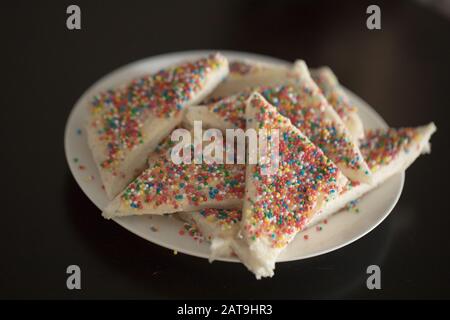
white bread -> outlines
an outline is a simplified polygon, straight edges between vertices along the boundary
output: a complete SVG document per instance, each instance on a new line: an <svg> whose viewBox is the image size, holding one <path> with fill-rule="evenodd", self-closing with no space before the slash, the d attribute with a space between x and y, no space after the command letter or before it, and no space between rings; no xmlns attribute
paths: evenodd
<svg viewBox="0 0 450 320"><path fill-rule="evenodd" d="M224 164L175 164L167 154L151 155L148 161L148 168L131 183L104 209L103 215L106 219L116 217L151 214L159 215L184 211L193 211L205 208L241 208L244 189L244 165Z"/></svg>
<svg viewBox="0 0 450 320"><path fill-rule="evenodd" d="M339 115L350 132L355 141L364 138L364 130L362 121L357 112L358 110L349 98L344 90L340 85L336 76L328 66L315 69L311 69L311 75L314 80L322 91L328 101L333 107Z"/></svg>
<svg viewBox="0 0 450 320"><path fill-rule="evenodd" d="M183 110L186 106L199 103L225 78L228 72L228 62L221 54L216 54L190 62L184 62L164 69L155 74L139 78L117 89L106 91L95 97L91 106L91 111L87 126L88 143L99 170L105 190L109 198L114 197L135 177L145 168L147 156L168 133L181 122L183 115Z"/></svg>
<svg viewBox="0 0 450 320"><path fill-rule="evenodd" d="M433 122L424 126L413 128L409 128L368 131L361 144L361 150L372 171L373 181L372 185L350 182L339 196L325 204L318 214L312 218L308 225L314 225L343 208L349 203L359 198L371 190L375 188L394 175L404 171L422 154L428 153L431 151L429 142L431 135L437 130ZM391 153L395 153L395 156L389 156L388 158L381 156L383 151L381 146L390 145Z"/></svg>
<svg viewBox="0 0 450 320"><path fill-rule="evenodd" d="M231 243L236 236L239 229L241 218L242 209L226 209L208 208L199 211L191 212L181 212L176 215L189 224L195 226L201 233L204 239L210 242L210 254L209 261L211 262L219 257L228 257L233 253Z"/></svg>
<svg viewBox="0 0 450 320"><path fill-rule="evenodd" d="M288 118L284 117L258 93L253 93L248 100L246 110L247 129L260 130L279 130L279 164L276 172L270 175L264 175L262 164L247 164L246 169L246 190L242 212L242 219L238 234L231 244L233 250L247 267L258 278L272 276L276 259L307 221L323 204L339 192L342 186L346 184L347 180L336 166L291 123Z"/></svg>

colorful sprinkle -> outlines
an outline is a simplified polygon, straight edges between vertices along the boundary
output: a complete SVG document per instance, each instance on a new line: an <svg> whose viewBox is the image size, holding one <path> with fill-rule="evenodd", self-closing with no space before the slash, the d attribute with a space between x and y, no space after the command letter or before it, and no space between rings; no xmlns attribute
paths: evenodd
<svg viewBox="0 0 450 320"><path fill-rule="evenodd" d="M357 110L356 106L352 102L347 95L339 85L337 80L332 71L328 69L322 68L323 69L316 70L311 73L312 77L319 87L328 101L334 108L343 121L348 120L348 116L352 113L356 112Z"/></svg>
<svg viewBox="0 0 450 320"><path fill-rule="evenodd" d="M275 129L279 129L279 162L278 171L272 175L262 174L262 165L251 166L252 182L256 192L253 201L249 202L245 216L249 218L244 222L245 233L249 239L257 239L261 237L269 237L274 247L284 247L299 230L303 229L309 218L314 212L318 198L323 194L327 198L337 191L340 191L340 186L337 182L341 174L337 167L313 144L305 137L295 127L260 96L253 96L250 106L256 110L255 127L269 131Z"/></svg>
<svg viewBox="0 0 450 320"><path fill-rule="evenodd" d="M244 165L224 164L208 164L204 163L200 164L174 164L170 157L169 153L164 152L163 154L154 156L149 159L149 167L125 189L121 197L123 205L127 205L133 209L141 209L144 205L148 207L156 208L163 205L169 205L176 209L183 208L184 205L197 206L209 201L220 202L231 199L242 199L244 194L245 176Z"/></svg>
<svg viewBox="0 0 450 320"><path fill-rule="evenodd" d="M193 220L191 223L184 223L182 228L179 231L179 235L182 236L186 234L188 235L194 240L200 243L204 241L205 240L203 235L200 230L197 226Z"/></svg>
<svg viewBox="0 0 450 320"><path fill-rule="evenodd" d="M280 113L290 119L292 123L296 126L318 147L339 166L359 171L365 175L364 161L359 152L351 137L342 124L330 119L330 107L327 102L319 92L317 87L309 86L306 85L300 90L292 86L282 86L262 89L262 95L272 104L277 107Z"/></svg>
<svg viewBox="0 0 450 320"><path fill-rule="evenodd" d="M344 209L351 212L359 213L359 209L356 207L359 201L359 199L355 199L357 200L353 200L346 204L345 208Z"/></svg>
<svg viewBox="0 0 450 320"><path fill-rule="evenodd" d="M220 228L222 232L231 230L235 226L241 221L242 214L241 210L233 209L214 209L205 209L200 211L200 213L209 223L213 223Z"/></svg>
<svg viewBox="0 0 450 320"><path fill-rule="evenodd" d="M245 112L245 102L248 98L248 94L247 93L243 94L238 94L233 96L227 97L216 102L211 103L207 104L208 109L212 112L218 114L221 118L230 123L235 127L244 129L246 124L244 116Z"/></svg>
<svg viewBox="0 0 450 320"><path fill-rule="evenodd" d="M163 118L171 117L179 113L194 95L203 90L206 79L210 74L223 66L225 59L219 55L212 55L192 62L187 62L161 70L155 74L135 79L128 85L115 90L109 90L95 97L92 103L92 111L93 119L91 124L97 133L97 139L107 147L107 159L100 164L103 169L111 169L115 174L118 164L125 158L126 154L137 146L143 144L146 138L142 132L142 128L148 118L152 116Z"/></svg>
<svg viewBox="0 0 450 320"><path fill-rule="evenodd" d="M377 171L382 166L389 164L392 160L396 159L400 152L408 152L412 142L420 138L419 132L414 128L406 128L396 129L391 128L387 129L381 129L371 130L366 133L365 137L360 144L360 150L368 165L372 172Z"/></svg>
<svg viewBox="0 0 450 320"><path fill-rule="evenodd" d="M363 158L349 133L343 124L331 116L332 108L321 94L319 88L313 83L305 82L300 88L290 85L284 85L272 87L262 87L256 88L267 100L269 103L276 107L281 114L290 119L293 124L297 127L317 146L342 169L349 169L355 172L354 175L359 177L370 175ZM248 98L255 88L253 88L236 95L228 97L208 105L209 110L217 114L223 119L232 125L230 126L245 129L245 124L244 118L245 110L245 103Z"/></svg>

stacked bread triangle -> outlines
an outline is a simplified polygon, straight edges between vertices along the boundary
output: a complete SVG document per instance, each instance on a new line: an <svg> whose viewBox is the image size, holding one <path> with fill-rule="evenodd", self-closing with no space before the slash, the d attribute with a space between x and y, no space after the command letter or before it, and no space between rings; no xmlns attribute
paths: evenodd
<svg viewBox="0 0 450 320"><path fill-rule="evenodd" d="M391 176L403 171L421 154L430 151L429 140L436 129L433 123L424 126L412 128L365 130L356 108L329 68L324 67L310 71L304 61L299 60L290 66L273 65L256 61L229 61L218 53L192 61L183 62L135 80L121 87L102 93L94 99L88 124L88 140L108 195L112 200L103 212L105 218L139 215L173 214L196 226L210 242L211 260L233 254L258 278L273 276L277 257L287 248L298 232L335 213L381 184ZM269 140L277 138L277 167L267 175L267 163L233 162L196 162L190 155L180 162L174 161L174 156L196 149L195 131L200 123L201 128L223 132L234 129L268 133ZM181 151L176 148L172 133L180 126L188 130L188 147Z"/></svg>

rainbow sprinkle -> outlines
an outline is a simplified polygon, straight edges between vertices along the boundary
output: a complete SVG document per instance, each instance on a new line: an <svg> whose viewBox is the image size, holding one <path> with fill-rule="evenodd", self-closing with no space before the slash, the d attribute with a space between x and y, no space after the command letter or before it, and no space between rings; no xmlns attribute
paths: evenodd
<svg viewBox="0 0 450 320"><path fill-rule="evenodd" d="M359 208L357 208L357 205L359 201L359 199L355 199L357 200L353 200L346 204L346 205L343 209L351 212L359 213Z"/></svg>
<svg viewBox="0 0 450 320"><path fill-rule="evenodd" d="M209 223L213 223L220 227L222 231L227 231L232 229L235 225L241 221L242 214L241 210L233 209L216 209L210 208L212 209L205 209L200 211L200 213Z"/></svg>
<svg viewBox="0 0 450 320"><path fill-rule="evenodd" d="M155 74L135 79L128 85L115 90L109 90L93 98L92 113L94 119L91 123L98 135L97 139L107 146L107 158L100 164L103 169L111 169L114 173L119 162L123 160L127 152L139 145L144 143L145 138L142 132L142 128L146 120L152 116L162 118L169 118L179 113L190 99L203 89L206 77L224 64L223 56L217 55L213 55L192 62L188 62L161 70Z"/></svg>
<svg viewBox="0 0 450 320"><path fill-rule="evenodd" d="M273 175L264 175L261 170L264 166L256 165L250 167L250 175L256 191L255 199L247 198L248 206L244 215L247 219L244 223L244 229L249 239L256 239L263 236L270 239L274 247L283 247L300 230L304 227L310 216L314 213L319 196L323 194L327 197L337 194L341 189L337 182L340 171L320 150L291 125L287 119L277 112L275 108L256 95L250 102L250 106L256 109L255 127L268 130L279 129L279 150L280 158L278 172Z"/></svg>
<svg viewBox="0 0 450 320"><path fill-rule="evenodd" d="M233 96L227 97L216 102L211 103L207 105L208 109L212 112L217 114L226 121L227 121L237 128L245 129L245 117L244 119L245 111L245 103L250 94L244 93L242 94L238 94Z"/></svg>
<svg viewBox="0 0 450 320"><path fill-rule="evenodd" d="M370 174L366 168L363 157L360 154L350 135L345 129L343 125L337 123L329 117L326 106L327 102L321 95L317 87L309 86L305 84L300 89L291 85L285 85L270 87L263 87L257 88L257 91L263 95L269 103L276 107L281 114L290 119L293 124L297 127L315 144L340 167L348 168L359 172L364 176ZM245 124L244 118L245 110L245 102L251 94L252 90L247 90L242 93L228 97L208 105L209 110L215 113L235 127L245 129Z"/></svg>
<svg viewBox="0 0 450 320"><path fill-rule="evenodd" d="M351 136L338 124L327 116L326 106L327 102L321 96L314 88L310 88L305 85L300 89L290 86L281 86L262 89L261 93L271 104L278 108L279 112L290 119L292 123L296 126L316 145L329 157L338 165L343 163L345 166L354 170L362 170L361 165L364 161L357 151L358 150L352 140Z"/></svg>
<svg viewBox="0 0 450 320"><path fill-rule="evenodd" d="M361 142L360 147L361 152L372 172L374 172L382 166L386 165L396 158L401 151L409 152L410 144L415 140L419 139L420 135L416 128L404 128L396 129L390 128L388 129L379 129L367 131L365 137Z"/></svg>
<svg viewBox="0 0 450 320"><path fill-rule="evenodd" d="M179 234L182 236L186 234L186 233L196 241L200 243L204 241L205 240L203 235L195 223L184 223L182 228L179 230Z"/></svg>
<svg viewBox="0 0 450 320"><path fill-rule="evenodd" d="M149 167L127 187L121 197L123 204L128 206L133 209L142 209L144 205L155 208L164 205L169 205L176 209L182 208L185 203L196 206L211 200L218 202L230 199L243 199L245 179L245 171L243 165L226 164L175 164L171 161L170 156L165 155L152 157L149 163Z"/></svg>
<svg viewBox="0 0 450 320"><path fill-rule="evenodd" d="M348 115L357 111L356 107L350 100L345 92L340 88L336 78L332 72L328 69L320 69L311 73L312 77L322 91L324 95L328 101L334 108L339 115L344 121L348 120Z"/></svg>

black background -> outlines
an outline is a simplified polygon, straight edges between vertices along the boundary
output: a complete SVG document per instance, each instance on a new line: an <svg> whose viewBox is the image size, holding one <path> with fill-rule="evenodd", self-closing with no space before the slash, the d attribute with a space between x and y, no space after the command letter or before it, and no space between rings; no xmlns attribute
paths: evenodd
<svg viewBox="0 0 450 320"><path fill-rule="evenodd" d="M101 1L39 1L0 3L1 66L0 109L1 165L0 298L450 298L450 218L447 203L449 199L449 128L450 20L432 9L407 1L373 2L381 6L383 30L369 31L366 27L366 9L369 3L358 1L134 1ZM326 64L333 68L342 82L373 106L391 126L418 125L434 120L439 130L432 138L433 154L419 159L408 171L403 194L392 214L373 232L347 247L320 257L277 265L275 278L258 281L242 265L217 262L210 265L206 260L179 254L140 239L114 223L101 218L99 210L87 199L70 174L64 155L63 136L65 123L75 101L94 81L118 67L138 59L158 54L191 49L227 49L254 52L291 60L303 57L311 67ZM65 26L67 5L74 3L80 5L82 13L82 31L68 31ZM76 264L82 268L82 291L66 290L66 266ZM382 269L382 290L369 291L366 287L366 267L377 263Z"/></svg>

